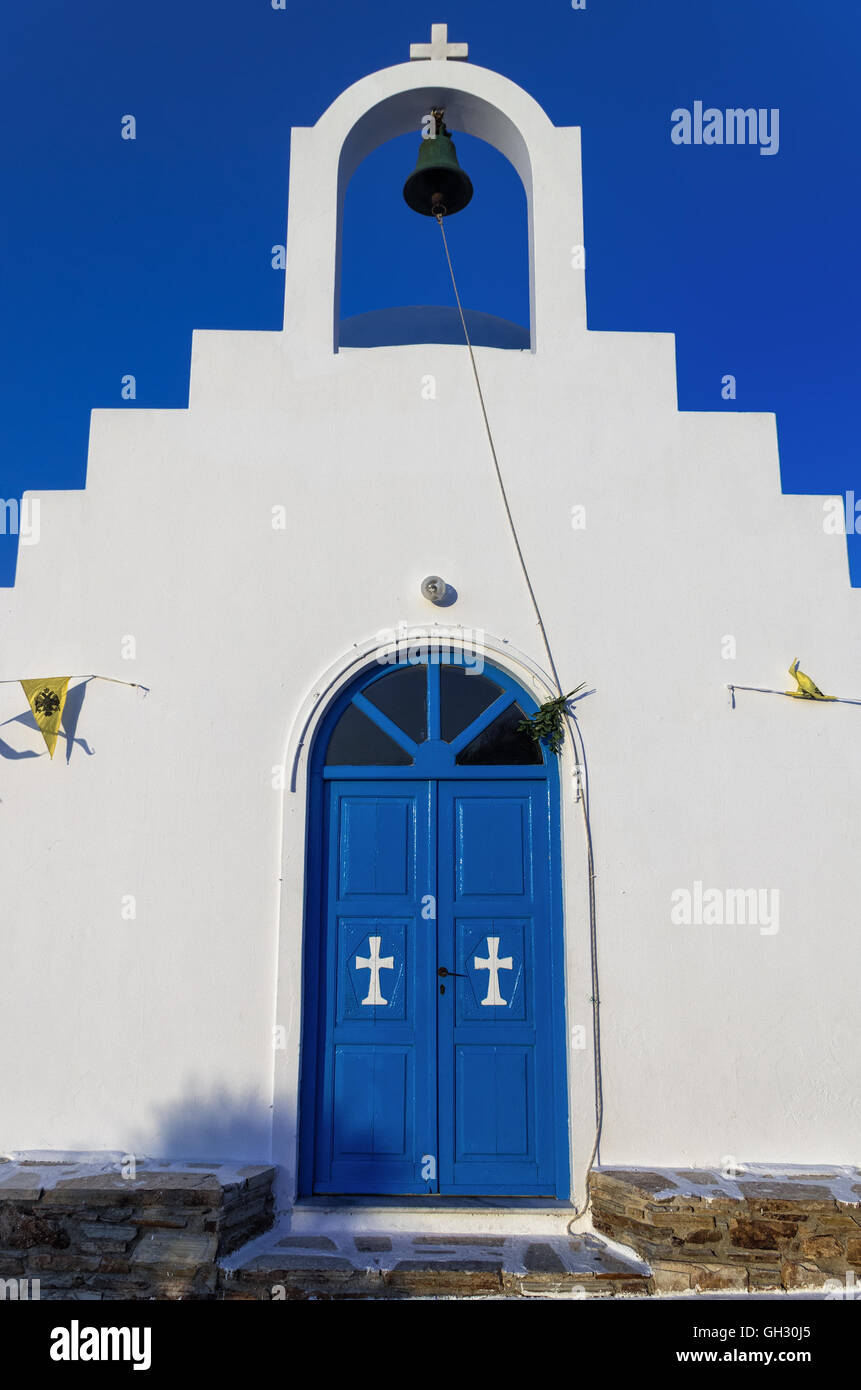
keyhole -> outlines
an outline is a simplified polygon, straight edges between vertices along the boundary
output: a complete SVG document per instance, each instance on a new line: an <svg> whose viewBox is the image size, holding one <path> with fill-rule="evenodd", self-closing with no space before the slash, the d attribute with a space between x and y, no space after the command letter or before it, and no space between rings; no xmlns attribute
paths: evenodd
<svg viewBox="0 0 861 1390"><path fill-rule="evenodd" d="M441 984L439 988L441 996L445 994L445 985Z"/></svg>

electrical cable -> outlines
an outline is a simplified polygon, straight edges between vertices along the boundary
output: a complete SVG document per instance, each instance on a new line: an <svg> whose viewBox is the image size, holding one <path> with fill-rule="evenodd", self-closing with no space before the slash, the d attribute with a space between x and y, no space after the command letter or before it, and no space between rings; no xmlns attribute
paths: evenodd
<svg viewBox="0 0 861 1390"><path fill-rule="evenodd" d="M591 1203L591 1174L599 1147L603 1125L603 1090L601 1070L600 1027L600 1000L598 980L597 913L593 841L589 806L590 796L584 739L575 715L564 706L563 715L574 750L578 796L583 814L587 861L591 967L596 1131L585 1179L586 1199L584 1205L576 1211L569 1224L585 1215ZM463 329L498 484L512 538L543 642L550 671L560 696L564 693L541 612L520 542L502 476L475 358L458 289L444 226L444 214L438 213L437 217L456 301Z"/></svg>

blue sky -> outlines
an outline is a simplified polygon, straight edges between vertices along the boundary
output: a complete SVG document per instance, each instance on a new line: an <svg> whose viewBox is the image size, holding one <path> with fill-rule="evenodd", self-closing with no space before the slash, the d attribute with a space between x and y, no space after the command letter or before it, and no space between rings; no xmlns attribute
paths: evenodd
<svg viewBox="0 0 861 1390"><path fill-rule="evenodd" d="M46 0L8 3L0 21L3 214L0 223L0 497L85 483L89 411L94 407L183 407L187 402L190 345L193 328L276 329L281 325L284 275L271 267L271 247L285 240L290 126L312 124L341 90L370 71L407 59L410 41L427 41L432 21L448 21L450 39L470 42L470 60L503 73L533 94L556 124L582 126L589 327L676 332L681 409L775 411L785 492L861 493L858 428L861 291L857 245L861 216L857 116L861 7L840 0L592 0L575 12L569 0L538 0L532 8L502 0L431 5L405 0L287 2L287 11L272 10L271 0L154 0L128 7L111 0ZM370 156L348 191L342 312L348 314L393 304L452 302L434 226L404 206L400 189L415 160L418 140L407 136ZM519 181L498 153L454 131L461 161L477 187L473 203L448 229L467 307L527 322L525 211ZM671 111L700 100L715 107L780 108L780 147L773 157L748 146L675 146L670 139ZM0 537L0 586L14 583L16 537ZM853 582L861 586L861 535L846 542ZM721 379L729 372L738 380L736 401L721 400ZM136 400L122 402L121 378L136 376ZM137 140L121 140L121 119L135 115Z"/></svg>

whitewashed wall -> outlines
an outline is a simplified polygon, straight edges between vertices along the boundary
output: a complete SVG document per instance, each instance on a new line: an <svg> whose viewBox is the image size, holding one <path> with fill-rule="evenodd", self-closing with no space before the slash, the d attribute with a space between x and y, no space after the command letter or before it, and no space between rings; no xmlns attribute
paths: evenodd
<svg viewBox="0 0 861 1390"><path fill-rule="evenodd" d="M86 491L43 494L41 543L21 549L17 585L0 597L2 676L100 672L146 683L150 695L93 682L85 699L70 761L62 738L52 764L32 727L18 686L0 686L0 867L2 886L0 1149L113 1149L192 1159L275 1157L291 1182L297 1105L306 757L315 720L383 628L440 621L486 632L489 655L528 682L546 665L502 511L465 349L437 344L333 352L339 197L354 166L378 142L413 127L442 94L452 127L491 139L515 162L527 186L533 261L533 352L476 351L513 509L564 681L595 691L577 707L589 757L596 856L606 1110L602 1161L693 1166L737 1160L846 1163L857 1159L861 1081L857 1032L860 709L741 694L732 712L725 682L789 688L786 666L796 655L827 691L861 697L860 595L849 587L844 541L822 532L822 499L782 496L773 416L678 412L672 336L586 331L583 274L571 268L570 247L582 240L578 130L553 128L529 96L501 77L471 65L434 62L385 69L345 92L312 130L293 131L285 332L195 334L189 410L95 410ZM564 756L568 1030L591 1023L583 830ZM779 889L779 927L673 925L670 894L699 881L707 887ZM578 1190L593 1137L592 1052L570 1052L571 1134ZM455 607L436 611L419 596L420 579L440 572L460 593ZM296 760L296 790L272 788L273 768ZM287 1049L272 1054L272 1025L287 1029ZM586 530L571 529L573 505L586 505ZM124 636L135 636L137 660L120 659ZM736 636L737 659L721 658L724 635ZM136 920L122 919L123 896L135 896ZM286 507L285 530L270 524L277 505ZM436 377L436 399L421 394L427 375Z"/></svg>

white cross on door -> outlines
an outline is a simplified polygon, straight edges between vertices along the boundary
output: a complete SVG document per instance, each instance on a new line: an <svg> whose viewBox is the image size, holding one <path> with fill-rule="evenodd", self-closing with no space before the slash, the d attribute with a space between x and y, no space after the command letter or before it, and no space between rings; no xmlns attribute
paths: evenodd
<svg viewBox="0 0 861 1390"><path fill-rule="evenodd" d="M500 994L498 973L500 969L513 970L513 957L498 958L497 954L500 938L490 936L486 938L488 945L488 958L474 957L474 967L478 970L488 970L489 974L487 996L480 1002L485 1006L507 1005L507 1001Z"/></svg>
<svg viewBox="0 0 861 1390"><path fill-rule="evenodd" d="M380 969L394 969L394 959L392 955L381 959L380 954L381 936L369 936L370 956L364 957L356 956L355 961L356 968L361 970L368 969L370 972L368 994L362 1001L362 1005L385 1005L389 1002L382 997L380 986Z"/></svg>

